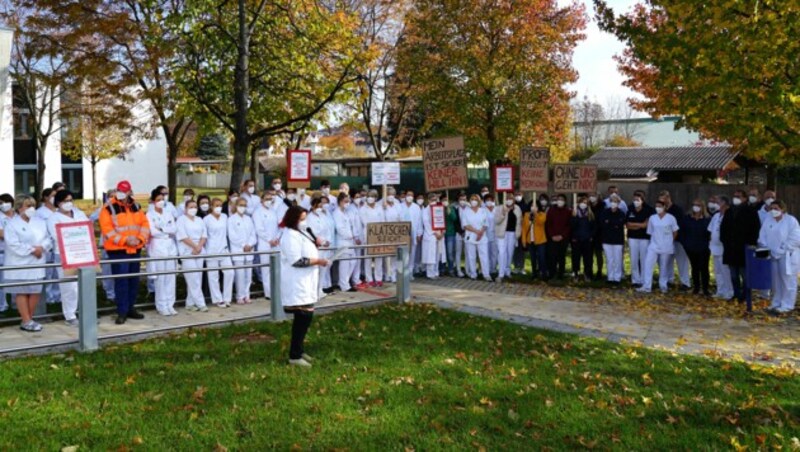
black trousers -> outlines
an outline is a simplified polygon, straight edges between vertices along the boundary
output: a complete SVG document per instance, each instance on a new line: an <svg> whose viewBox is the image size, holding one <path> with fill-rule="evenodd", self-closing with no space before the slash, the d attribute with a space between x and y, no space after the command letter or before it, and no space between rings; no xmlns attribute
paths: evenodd
<svg viewBox="0 0 800 452"><path fill-rule="evenodd" d="M590 278L593 276L592 261L592 257L594 249L592 241L588 240L576 241L578 242L573 241L571 245L572 249L571 255L572 261L572 270L575 275L580 274L581 264L581 260L583 263L583 272L586 277Z"/></svg>
<svg viewBox="0 0 800 452"><path fill-rule="evenodd" d="M690 261L693 286L697 292L702 286L703 293L709 293L709 286L710 274L709 270L710 250L707 249L699 252L687 250L687 254Z"/></svg>
<svg viewBox="0 0 800 452"><path fill-rule="evenodd" d="M285 309L285 312L293 314L292 332L289 359L300 359L304 352L304 340L313 319L313 311L298 309Z"/></svg>
<svg viewBox="0 0 800 452"><path fill-rule="evenodd" d="M548 258L549 276L563 279L565 275L566 258L566 254L568 243L565 239L559 242L552 241L548 242Z"/></svg>
<svg viewBox="0 0 800 452"><path fill-rule="evenodd" d="M595 239L593 246L594 261L595 261L597 265L597 269L595 275L595 279L602 279L603 274L604 256L604 251L602 245L602 243L599 239ZM590 274L591 272L591 263L590 265Z"/></svg>

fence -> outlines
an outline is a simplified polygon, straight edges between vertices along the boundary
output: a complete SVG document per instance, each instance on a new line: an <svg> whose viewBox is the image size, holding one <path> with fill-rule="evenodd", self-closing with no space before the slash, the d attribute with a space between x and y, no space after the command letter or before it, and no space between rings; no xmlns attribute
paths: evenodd
<svg viewBox="0 0 800 452"><path fill-rule="evenodd" d="M281 281L281 266L280 253L274 251L266 252L233 253L196 256L203 258L217 258L251 256L259 255L268 257L268 263L263 262L255 264L207 269L179 269L163 272L145 272L125 274L99 275L94 267L79 269L77 275L56 279L17 282L0 284L0 288L15 287L19 286L78 282L78 308L79 318L77 348L81 351L91 351L99 349L98 318L98 282L123 278L134 278L172 274L200 273L210 271L234 270L236 269L269 267L271 291L270 296L270 318L274 321L281 321L287 319L282 306ZM396 253L388 254L367 255L335 259L338 261L393 257L397 258L396 267L396 291L394 299L401 304L410 300L410 290L411 272L408 271L409 251L404 245L396 248ZM101 264L141 263L172 260L179 260L179 256L152 258L138 258L101 261ZM52 267L59 264L46 264L44 265L3 267L3 271L12 270L27 270ZM347 247L351 249L365 249L392 246L395 244L372 244ZM136 334L162 332L186 327L185 326L155 329L137 332ZM17 352L40 347L31 346L10 350L0 350L0 352ZM47 345L65 345L77 342L73 340L65 343L56 343ZM337 248L322 248L319 250L337 252ZM113 337L125 336L121 334Z"/></svg>

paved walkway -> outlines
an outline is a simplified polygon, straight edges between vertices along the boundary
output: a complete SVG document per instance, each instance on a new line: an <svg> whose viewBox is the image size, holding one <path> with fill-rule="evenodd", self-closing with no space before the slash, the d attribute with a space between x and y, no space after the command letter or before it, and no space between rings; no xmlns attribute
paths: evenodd
<svg viewBox="0 0 800 452"><path fill-rule="evenodd" d="M419 302L432 302L474 314L485 315L535 327L597 337L678 352L776 365L781 364L800 367L800 338L797 318L778 319L761 315L745 316L740 305L714 300L706 300L683 294L644 296L629 290L553 288L542 285L496 283L450 278L435 280L417 280L412 287L413 298Z"/></svg>

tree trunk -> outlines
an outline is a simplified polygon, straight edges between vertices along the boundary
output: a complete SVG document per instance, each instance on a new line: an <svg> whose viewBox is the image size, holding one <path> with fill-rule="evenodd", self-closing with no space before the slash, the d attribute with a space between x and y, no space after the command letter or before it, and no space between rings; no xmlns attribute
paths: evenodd
<svg viewBox="0 0 800 452"><path fill-rule="evenodd" d="M36 146L37 164L37 173L35 187L35 197L38 201L40 196L44 189L45 183L45 172L46 168L45 159L46 142L44 139L40 144L39 140L34 140L34 146Z"/></svg>
<svg viewBox="0 0 800 452"><path fill-rule="evenodd" d="M238 37L237 50L238 56L234 76L234 94L235 114L234 151L230 189L239 190L243 178L250 141L248 130L247 115L249 96L249 45L250 33L248 28L245 5L245 0L238 0Z"/></svg>
<svg viewBox="0 0 800 452"><path fill-rule="evenodd" d="M767 172L766 181L766 189L773 190L777 190L778 181L777 178L778 178L777 169L776 165L771 164L766 167Z"/></svg>
<svg viewBox="0 0 800 452"><path fill-rule="evenodd" d="M254 142L251 146L251 151L250 168L251 178L255 181L257 190L260 185L259 183L258 162L258 145Z"/></svg>

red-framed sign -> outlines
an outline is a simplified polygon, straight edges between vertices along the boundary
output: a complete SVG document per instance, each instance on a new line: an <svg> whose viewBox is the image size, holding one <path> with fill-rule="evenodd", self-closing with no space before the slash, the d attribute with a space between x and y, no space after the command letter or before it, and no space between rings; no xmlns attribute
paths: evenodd
<svg viewBox="0 0 800 452"><path fill-rule="evenodd" d="M514 192L514 166L497 166L495 169L495 192Z"/></svg>
<svg viewBox="0 0 800 452"><path fill-rule="evenodd" d="M431 213L431 229L435 231L441 231L446 230L446 209L444 205L440 204L434 204L429 206Z"/></svg>
<svg viewBox="0 0 800 452"><path fill-rule="evenodd" d="M57 244L61 258L61 264L63 269L70 270L87 267L97 267L99 263L93 224L90 220L80 222L56 224Z"/></svg>
<svg viewBox="0 0 800 452"><path fill-rule="evenodd" d="M287 182L311 182L311 150L289 150L287 153Z"/></svg>

